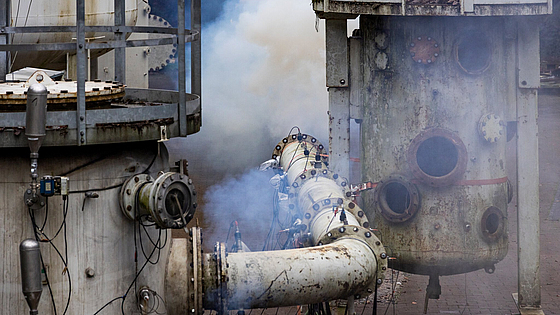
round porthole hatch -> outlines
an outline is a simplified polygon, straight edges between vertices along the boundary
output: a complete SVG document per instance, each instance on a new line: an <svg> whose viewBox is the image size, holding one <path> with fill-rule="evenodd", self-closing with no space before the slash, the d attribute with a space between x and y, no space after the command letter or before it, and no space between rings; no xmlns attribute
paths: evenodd
<svg viewBox="0 0 560 315"><path fill-rule="evenodd" d="M457 135L445 129L433 128L421 133L414 139L409 147L407 154L408 163L411 170L415 177L424 183L436 187L445 186L451 184L461 178L466 170L467 160L467 153L465 145Z"/></svg>
<svg viewBox="0 0 560 315"><path fill-rule="evenodd" d="M402 176L400 175L391 175L386 179L379 182L375 192L375 202L382 216L390 222L398 223L406 221L413 217L420 207L420 198L418 190L415 185L411 183Z"/></svg>

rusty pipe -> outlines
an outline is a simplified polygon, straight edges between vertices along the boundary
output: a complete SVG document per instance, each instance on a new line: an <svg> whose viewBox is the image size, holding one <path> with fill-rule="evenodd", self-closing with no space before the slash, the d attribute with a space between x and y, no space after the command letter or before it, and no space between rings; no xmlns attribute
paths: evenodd
<svg viewBox="0 0 560 315"><path fill-rule="evenodd" d="M203 271L205 281L204 308L209 309L220 309L216 306L227 304L227 309L240 309L265 308L316 303L344 298L365 292L375 283L377 266L376 255L367 243L353 238L344 238L330 244L307 248L261 252L228 253L226 260L225 281L215 281L214 263L204 264ZM227 298L227 302L220 301Z"/></svg>

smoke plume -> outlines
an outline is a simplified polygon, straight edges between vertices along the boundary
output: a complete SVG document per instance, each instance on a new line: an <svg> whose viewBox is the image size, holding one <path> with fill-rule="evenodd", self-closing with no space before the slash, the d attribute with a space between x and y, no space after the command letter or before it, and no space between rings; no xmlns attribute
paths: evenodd
<svg viewBox="0 0 560 315"><path fill-rule="evenodd" d="M205 164L205 171L233 174L256 166L262 161L269 158L276 143L286 136L292 126L299 125L303 132L310 133L324 142L328 139L327 94L325 84L324 29L315 30L315 16L308 2L297 0L241 0L226 2L221 16L213 24L203 26L203 91L202 95L203 125L199 133L177 141L190 152L189 159Z"/></svg>

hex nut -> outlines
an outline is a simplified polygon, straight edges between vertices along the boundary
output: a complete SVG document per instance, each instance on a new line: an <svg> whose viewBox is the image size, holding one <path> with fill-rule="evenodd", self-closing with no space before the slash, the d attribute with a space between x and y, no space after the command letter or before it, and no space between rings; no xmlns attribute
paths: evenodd
<svg viewBox="0 0 560 315"><path fill-rule="evenodd" d="M95 270L93 268L89 267L85 269L85 273L87 278L93 278L95 275Z"/></svg>

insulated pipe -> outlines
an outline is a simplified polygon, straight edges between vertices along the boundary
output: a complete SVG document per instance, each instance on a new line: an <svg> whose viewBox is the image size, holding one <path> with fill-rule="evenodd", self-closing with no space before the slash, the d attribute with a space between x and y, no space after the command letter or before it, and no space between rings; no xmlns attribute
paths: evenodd
<svg viewBox="0 0 560 315"><path fill-rule="evenodd" d="M205 309L215 309L222 315L233 309L264 308L317 303L330 300L369 295L380 284L387 265L387 256L382 244L369 228L369 223L360 209L347 195L348 182L328 170L326 157L323 153L324 148L316 139L306 135L298 134L284 139L276 147L273 158L279 158L288 190L290 207L303 218L299 227L301 240L308 239L305 243L312 247L276 251L227 253L225 244L217 243L213 254L202 254L200 245L202 241L200 229L193 227L189 233L189 239L182 241L174 240L167 270L166 285L169 314L178 314L186 308L192 314L202 314ZM185 261L184 253L190 253Z"/></svg>
<svg viewBox="0 0 560 315"><path fill-rule="evenodd" d="M229 309L241 309L262 308L319 303L325 301L347 298L365 290L376 280L376 258L371 248L364 242L351 238L339 240L327 245L306 248L265 252L230 253L227 258L229 280L227 284L227 292Z"/></svg>

